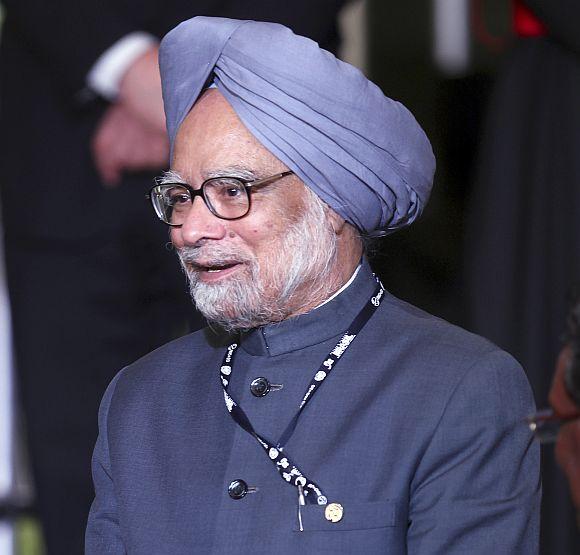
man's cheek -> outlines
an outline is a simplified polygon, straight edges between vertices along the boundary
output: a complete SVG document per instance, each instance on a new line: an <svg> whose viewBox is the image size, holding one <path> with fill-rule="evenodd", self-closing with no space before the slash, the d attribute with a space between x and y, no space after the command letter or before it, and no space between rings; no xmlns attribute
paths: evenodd
<svg viewBox="0 0 580 555"><path fill-rule="evenodd" d="M171 242L175 247L179 248L184 246L181 235L181 229L179 228L171 228L169 234Z"/></svg>

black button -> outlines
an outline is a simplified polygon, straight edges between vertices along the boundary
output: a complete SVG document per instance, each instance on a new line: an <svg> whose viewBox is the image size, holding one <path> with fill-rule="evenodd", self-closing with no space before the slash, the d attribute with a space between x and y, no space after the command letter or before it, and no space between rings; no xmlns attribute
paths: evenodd
<svg viewBox="0 0 580 555"><path fill-rule="evenodd" d="M242 480L233 480L228 487L228 492L229 496L233 499L242 499L248 492L248 487L246 483Z"/></svg>
<svg viewBox="0 0 580 555"><path fill-rule="evenodd" d="M266 378L262 377L258 377L251 382L250 387L251 392L254 396L258 397L262 397L268 394L271 388L269 382Z"/></svg>

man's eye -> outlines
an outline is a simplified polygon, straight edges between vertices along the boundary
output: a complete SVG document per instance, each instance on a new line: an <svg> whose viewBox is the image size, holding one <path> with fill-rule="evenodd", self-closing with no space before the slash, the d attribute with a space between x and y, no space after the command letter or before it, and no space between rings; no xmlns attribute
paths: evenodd
<svg viewBox="0 0 580 555"><path fill-rule="evenodd" d="M230 198L235 198L240 196L241 195L241 191L239 188L235 187L231 187L226 189L225 189L222 194L227 197Z"/></svg>
<svg viewBox="0 0 580 555"><path fill-rule="evenodd" d="M234 180L224 180L218 181L216 180L213 185L214 185L213 190L219 198L225 201L234 200L239 198L245 195L245 191L242 185L238 182Z"/></svg>
<svg viewBox="0 0 580 555"><path fill-rule="evenodd" d="M186 204L190 202L190 196L186 193L181 192L177 193L168 193L167 198L168 203L172 206L177 206Z"/></svg>

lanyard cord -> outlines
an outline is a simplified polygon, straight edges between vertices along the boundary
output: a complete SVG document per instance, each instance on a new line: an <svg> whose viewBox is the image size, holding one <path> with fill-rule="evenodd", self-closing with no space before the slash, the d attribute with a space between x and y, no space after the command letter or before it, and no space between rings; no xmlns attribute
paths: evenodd
<svg viewBox="0 0 580 555"><path fill-rule="evenodd" d="M220 374L226 407L235 422L256 439L265 451L283 479L298 488L303 490L305 498L309 503L315 496L317 505L327 505L327 498L317 484L305 476L284 452L284 447L293 435L299 419L305 407L328 376L357 336L360 331L372 316L380 304L385 290L376 276L377 286L370 299L364 306L349 326L336 345L324 359L311 381L295 414L277 442L272 442L256 432L249 419L241 407L231 396L228 391L234 360L234 356L239 345L234 343L227 347L220 369Z"/></svg>

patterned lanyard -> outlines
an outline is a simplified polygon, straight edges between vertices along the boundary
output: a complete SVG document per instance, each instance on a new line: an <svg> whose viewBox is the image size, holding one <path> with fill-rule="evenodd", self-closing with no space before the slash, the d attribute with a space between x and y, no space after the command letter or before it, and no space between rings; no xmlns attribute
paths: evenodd
<svg viewBox="0 0 580 555"><path fill-rule="evenodd" d="M317 484L305 476L284 452L284 447L292 436L304 408L350 346L357 335L378 308L384 295L384 288L376 276L377 286L372 296L358 314L335 346L321 364L311 381L305 393L296 413L277 442L272 442L256 432L247 416L241 407L231 396L228 391L235 353L238 347L238 343L233 343L228 347L220 369L220 376L223 388L226 407L235 422L256 439L272 461L282 478L287 482L296 486L309 503L315 497L317 505L327 505L327 498Z"/></svg>

